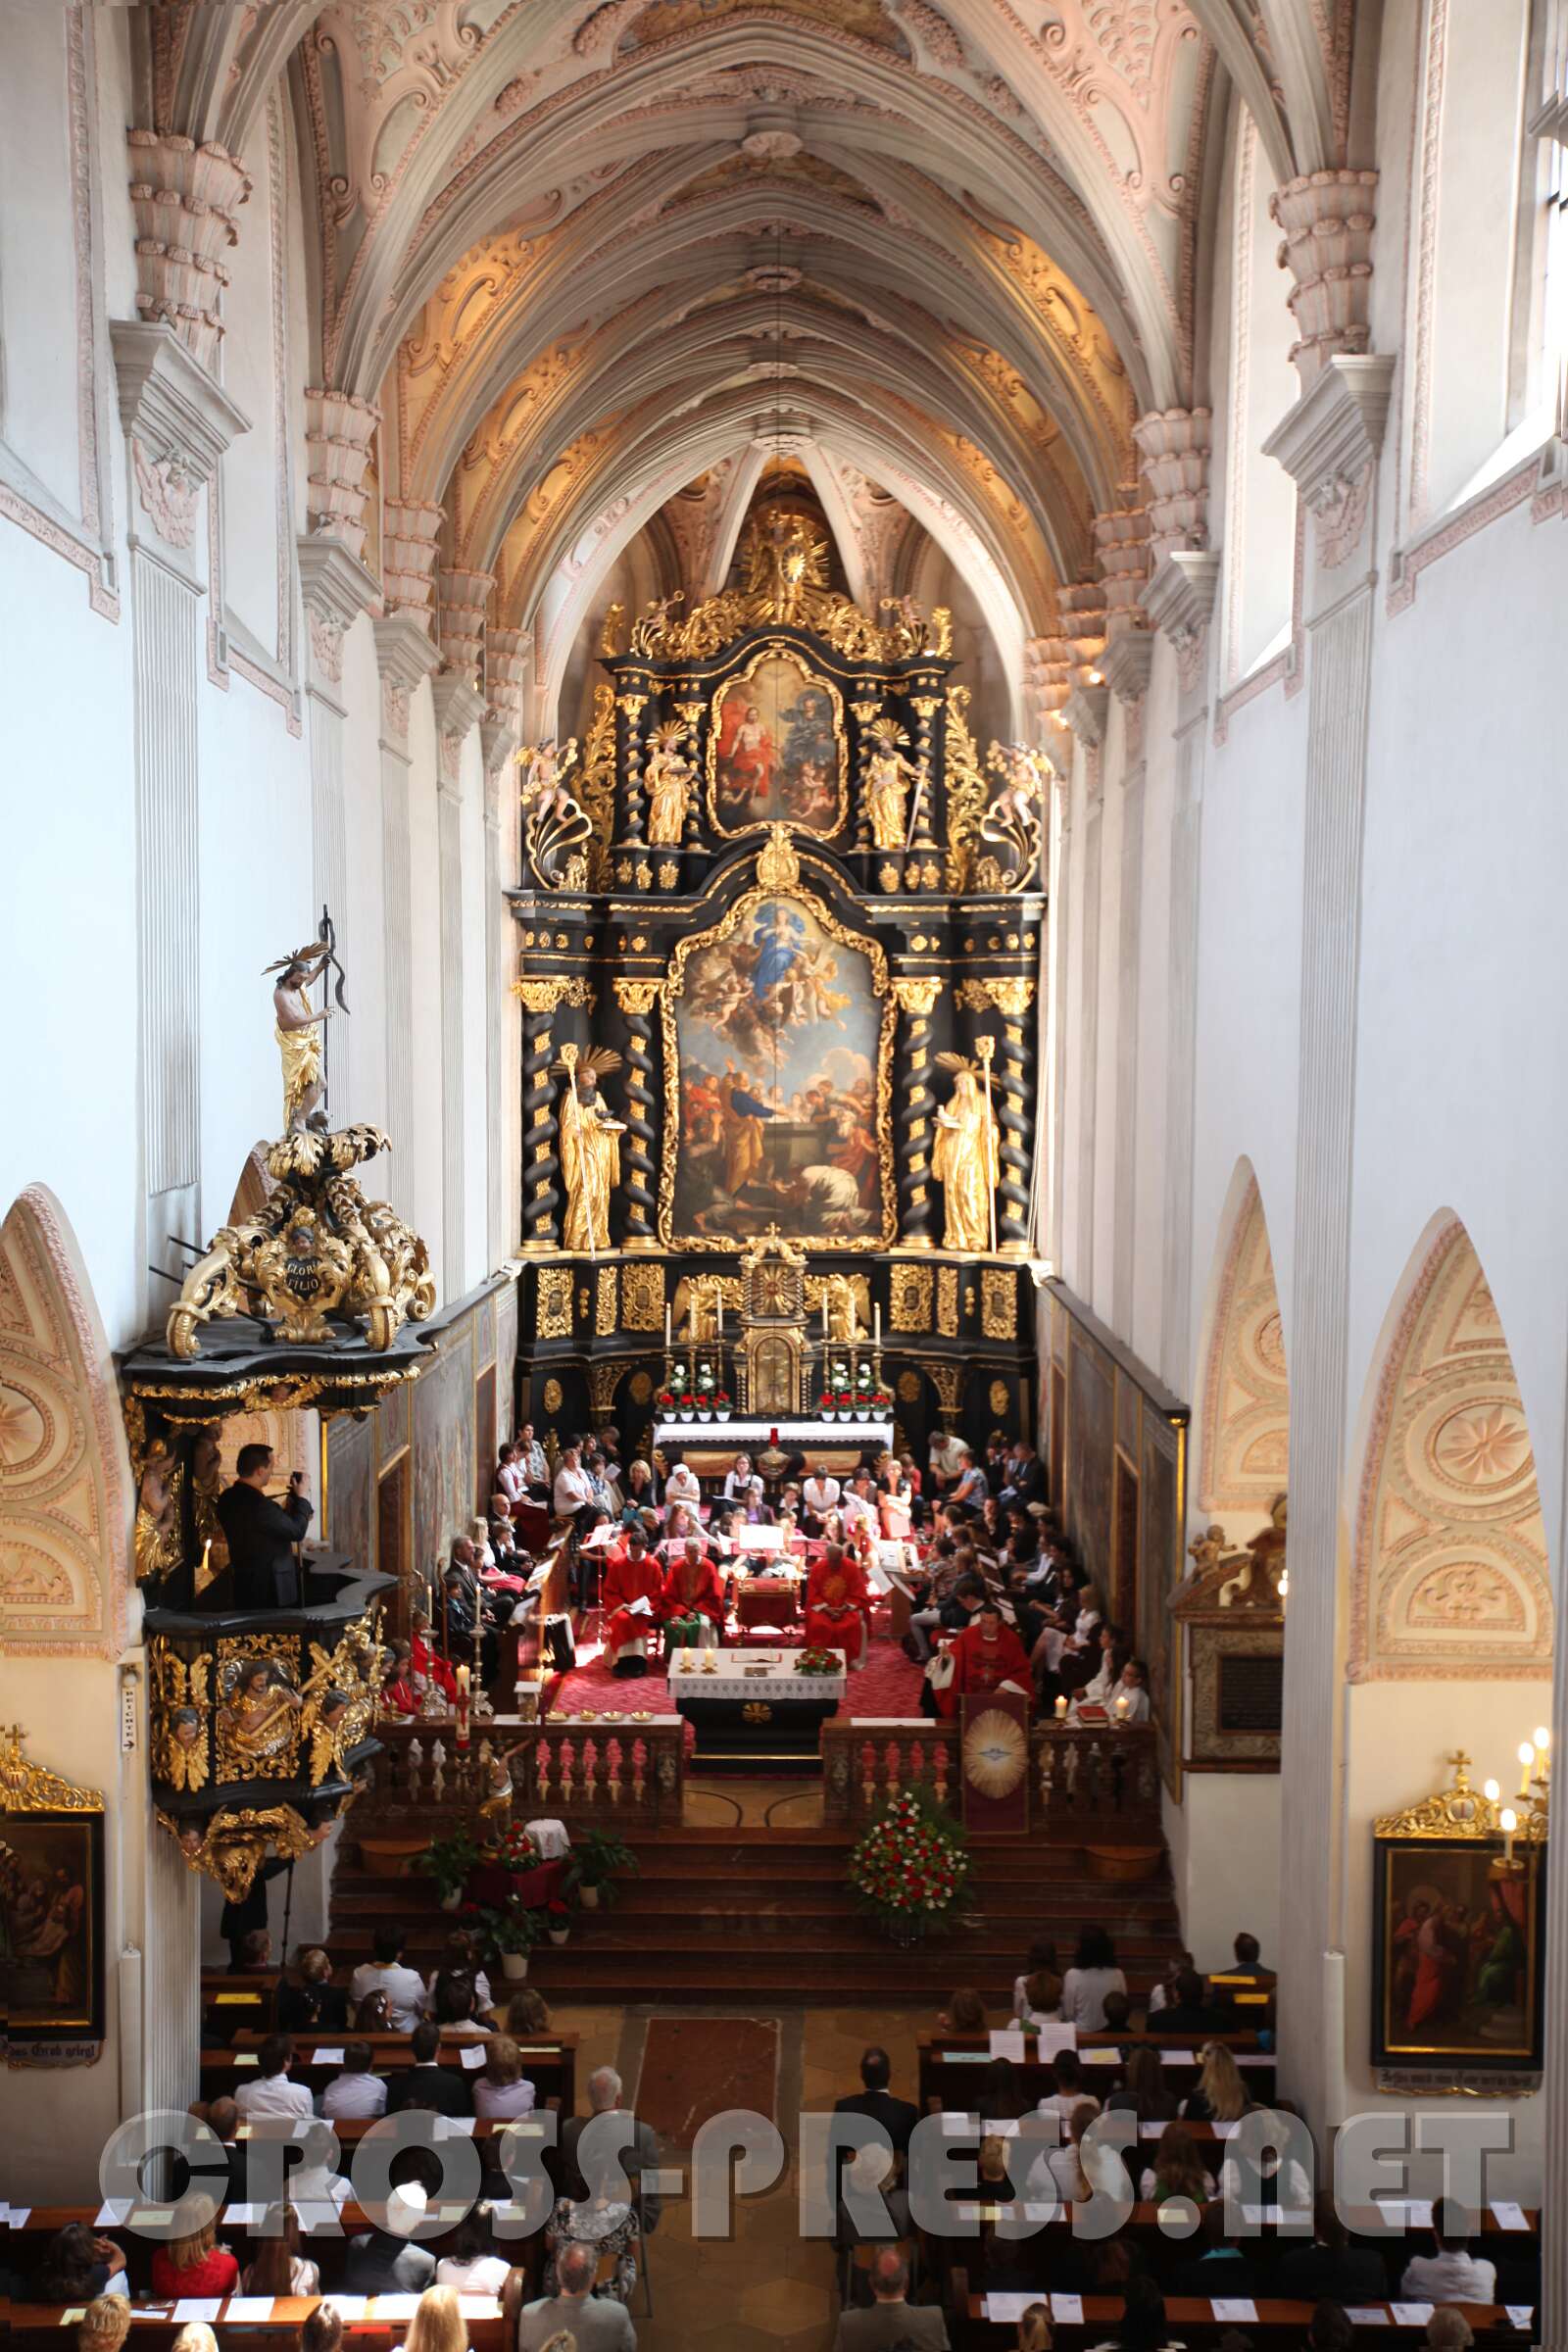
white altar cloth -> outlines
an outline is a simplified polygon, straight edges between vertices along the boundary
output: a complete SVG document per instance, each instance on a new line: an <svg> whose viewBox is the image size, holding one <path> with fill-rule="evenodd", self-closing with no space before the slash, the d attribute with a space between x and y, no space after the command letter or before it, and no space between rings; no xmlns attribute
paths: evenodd
<svg viewBox="0 0 1568 2352"><path fill-rule="evenodd" d="M657 1420L652 1434L655 1446L718 1446L753 1452L765 1446L776 1429L779 1447L786 1449L807 1446L819 1446L870 1447L892 1450L895 1427L890 1419L872 1419L829 1422L820 1418L789 1420L732 1418L729 1422L669 1419Z"/></svg>
<svg viewBox="0 0 1568 2352"><path fill-rule="evenodd" d="M672 1699L678 1708L684 1699L753 1699L778 1703L842 1700L847 1685L847 1673L807 1675L796 1672L797 1649L734 1648L715 1654L715 1672L706 1673L698 1662L688 1672L682 1660L671 1660L668 1679Z"/></svg>

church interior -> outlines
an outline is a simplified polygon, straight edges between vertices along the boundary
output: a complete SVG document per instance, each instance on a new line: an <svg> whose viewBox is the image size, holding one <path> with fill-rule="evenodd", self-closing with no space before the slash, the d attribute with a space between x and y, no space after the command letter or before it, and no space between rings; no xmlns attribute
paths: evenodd
<svg viewBox="0 0 1568 2352"><path fill-rule="evenodd" d="M1568 0L9 0L0 28L0 662L13 686L5 934L29 982L0 1143L0 1946L9 2121L3 2291L18 2343L169 2352L1288 2352L1568 2344L1567 1874L1548 1871L1551 1764L1568 1730L1553 1626L1568 1499L1568 1006L1563 616L1568 608ZM1506 622L1483 709L1454 675L1480 609ZM63 780L56 689L79 731Z"/></svg>

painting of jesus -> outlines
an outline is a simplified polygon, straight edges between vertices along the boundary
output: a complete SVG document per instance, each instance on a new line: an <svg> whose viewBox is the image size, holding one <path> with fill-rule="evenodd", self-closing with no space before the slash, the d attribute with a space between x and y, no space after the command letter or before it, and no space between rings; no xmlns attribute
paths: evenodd
<svg viewBox="0 0 1568 2352"><path fill-rule="evenodd" d="M715 933L694 942L673 991L671 1023L679 1106L661 1212L668 1231L689 1246L730 1246L754 1238L774 1224L795 1238L832 1246L881 1246L892 1234L890 1183L878 1122L878 1074L886 1049L886 997L879 1000L870 955L835 936L807 899L758 892L739 902Z"/></svg>
<svg viewBox="0 0 1568 2352"><path fill-rule="evenodd" d="M776 821L787 821L806 831L828 835L842 827L847 808L847 753L837 690L811 674L798 655L777 645L762 648L743 674L721 686L715 694L710 740L710 819L721 833L732 834Z"/></svg>

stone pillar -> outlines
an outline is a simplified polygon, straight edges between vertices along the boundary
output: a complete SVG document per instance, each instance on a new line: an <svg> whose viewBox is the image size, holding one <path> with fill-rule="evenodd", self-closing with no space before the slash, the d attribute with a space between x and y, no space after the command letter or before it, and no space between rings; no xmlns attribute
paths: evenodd
<svg viewBox="0 0 1568 2352"><path fill-rule="evenodd" d="M509 826L518 737L512 716L488 714L481 726L484 766L484 927L486 1115L486 1272L512 1253L513 1240L507 1229L505 1171L513 1122L503 1122L502 1106L508 1097L505 1076L508 1017L508 947L513 924L504 890L513 878L506 868L515 829Z"/></svg>
<svg viewBox="0 0 1568 2352"><path fill-rule="evenodd" d="M170 1237L201 1245L199 906L189 881L197 867L200 825L198 760L198 603L208 584L199 567L201 493L213 483L223 449L249 425L170 324L118 321L111 326L121 416L126 438L126 495L132 632L143 1200L137 1260L182 1276L186 1261Z"/></svg>
<svg viewBox="0 0 1568 2352"><path fill-rule="evenodd" d="M313 911L329 910L346 962L353 949L349 904L343 740L346 711L341 690L345 637L355 618L380 601L375 581L340 537L322 534L300 538L297 547L308 637L306 671L312 776ZM323 1027L323 1056L327 1085L326 1109L332 1125L342 1127L354 1117L351 1024L338 1018Z"/></svg>
<svg viewBox="0 0 1568 2352"><path fill-rule="evenodd" d="M662 992L662 982L618 977L613 983L615 1000L627 1026L627 1149L624 1184L626 1210L625 1247L630 1250L648 1250L657 1248L654 1152L656 1141L655 1114L655 1072L652 1019Z"/></svg>
<svg viewBox="0 0 1568 2352"><path fill-rule="evenodd" d="M1343 1930L1335 1898L1341 1864L1333 1849L1341 1698L1337 1646L1343 1496L1348 1451L1351 1162L1355 1097L1359 921L1376 582L1371 517L1394 362L1365 352L1373 173L1321 172L1278 191L1273 209L1287 234L1281 257L1298 280L1290 302L1303 333L1295 353L1305 390L1264 447L1291 474L1315 525L1305 597L1308 693L1291 1383L1291 1627L1286 1648L1282 1758L1281 2082L1326 2130L1339 2122L1345 2076L1344 2020L1339 2007Z"/></svg>
<svg viewBox="0 0 1568 2352"><path fill-rule="evenodd" d="M200 2093L201 2001L200 1924L200 1876L189 1868L172 1836L150 1821L146 1831L145 1920L141 1975L142 2005L140 2096L144 2110L183 2112Z"/></svg>
<svg viewBox="0 0 1568 2352"><path fill-rule="evenodd" d="M1202 764L1206 711L1200 711L1178 731L1172 810L1169 954L1166 1001L1166 1134L1163 1219L1163 1282L1159 1366L1168 1385L1183 1394L1192 1378L1191 1273L1195 1125L1196 1024Z"/></svg>
<svg viewBox="0 0 1568 2352"><path fill-rule="evenodd" d="M549 1074L553 1051L551 1021L566 986L563 980L528 978L514 982L513 991L522 1004L524 1025L523 1130L524 1176L523 1248L530 1251L550 1251L560 1244L558 1214L563 1198L555 1182L561 1170L557 1151L556 1090Z"/></svg>
<svg viewBox="0 0 1568 2352"><path fill-rule="evenodd" d="M900 1034L898 1059L898 1165L901 1238L906 1245L926 1250L933 1247L932 1223L935 1210L930 1170L935 1103L931 1089L932 1016L942 992L942 980L926 974L895 977L892 986L904 1018Z"/></svg>
<svg viewBox="0 0 1568 2352"><path fill-rule="evenodd" d="M214 378L222 332L222 296L230 280L219 255L238 241L233 215L246 200L251 184L239 160L217 144L198 145L188 137L134 128L127 131L137 285L136 309L143 323L168 326L201 368Z"/></svg>
<svg viewBox="0 0 1568 2352"><path fill-rule="evenodd" d="M420 625L406 614L392 614L373 623L381 689L380 761L383 907L382 947L386 1048L386 1124L392 1143L389 1196L401 1216L416 1227L415 1132L413 903L410 722L412 695L436 666L438 655Z"/></svg>

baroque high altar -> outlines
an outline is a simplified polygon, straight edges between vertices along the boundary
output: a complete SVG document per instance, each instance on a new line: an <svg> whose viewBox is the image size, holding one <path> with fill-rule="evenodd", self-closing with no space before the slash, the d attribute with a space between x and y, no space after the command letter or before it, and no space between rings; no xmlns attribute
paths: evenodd
<svg viewBox="0 0 1568 2352"><path fill-rule="evenodd" d="M523 1025L522 1411L560 1431L611 1419L635 1442L669 1372L705 1364L743 1413L776 1419L814 1413L821 1396L874 1361L909 1444L961 1425L971 1436L1030 1418L1033 1307L1029 1275L1048 764L1041 754L994 743L982 760L967 723L968 690L953 682L950 616L900 603L873 619L827 586L827 545L813 521L781 505L757 511L741 549L744 581L686 612L665 598L627 627L619 607L606 620L593 719L584 742L527 747L519 756L523 884L512 894ZM759 1374L755 1267L770 1248L803 1272L793 1372Z"/></svg>

